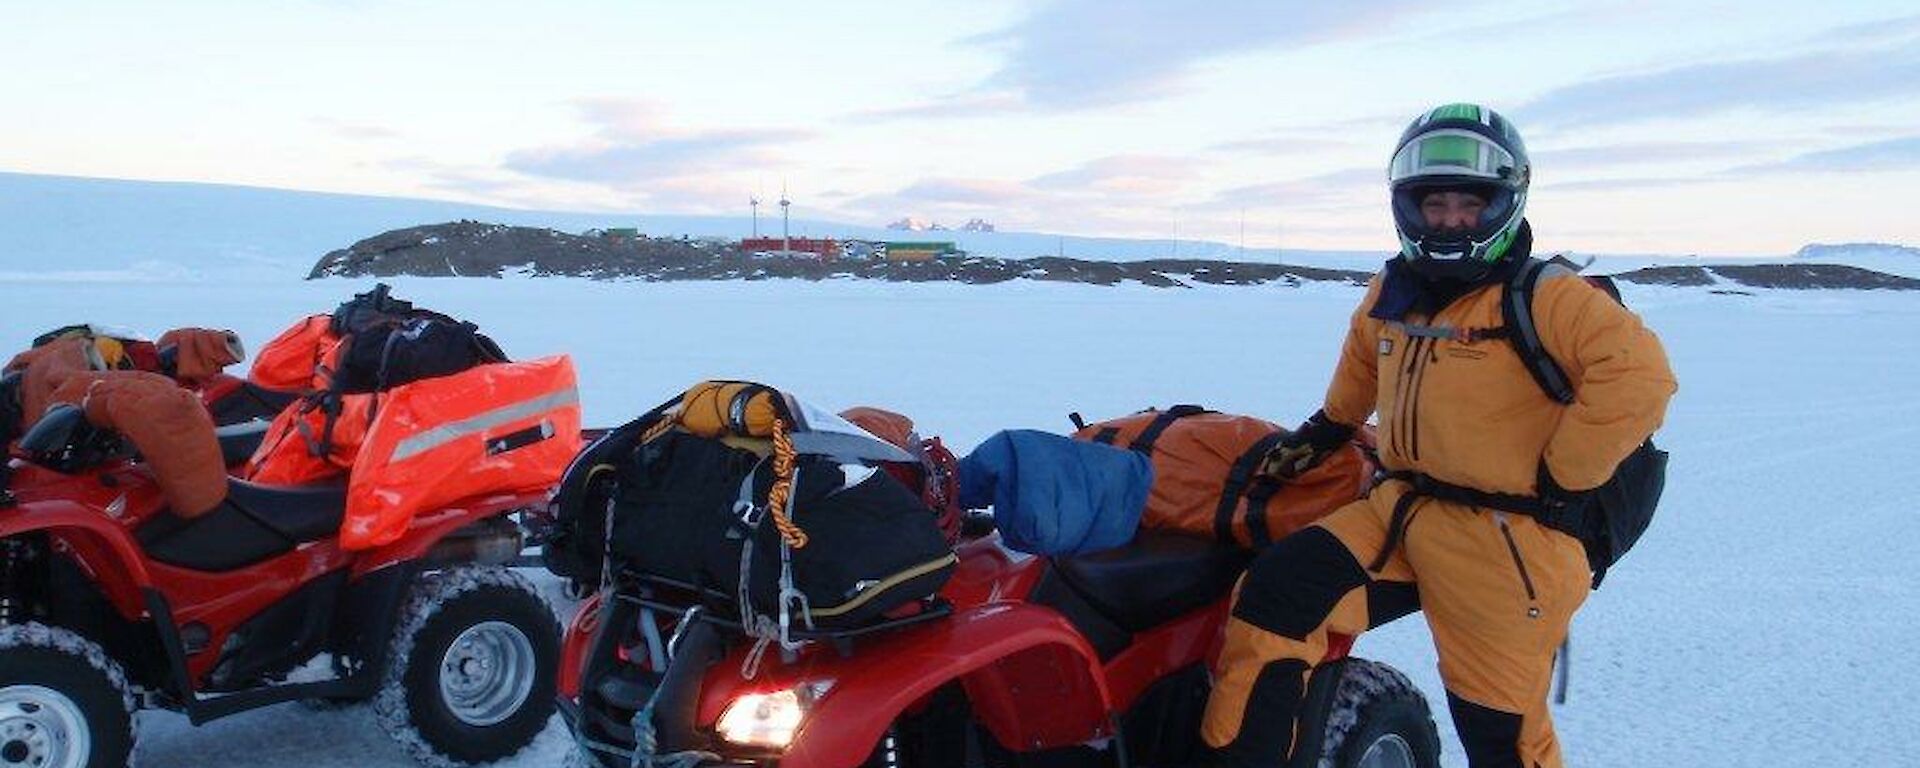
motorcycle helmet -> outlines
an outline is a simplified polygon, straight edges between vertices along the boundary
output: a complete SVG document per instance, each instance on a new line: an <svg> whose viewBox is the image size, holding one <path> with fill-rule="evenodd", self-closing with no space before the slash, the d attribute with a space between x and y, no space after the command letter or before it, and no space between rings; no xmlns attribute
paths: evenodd
<svg viewBox="0 0 1920 768"><path fill-rule="evenodd" d="M1517 130L1499 114L1479 105L1459 103L1434 108L1414 120L1401 135L1389 166L1392 213L1401 248L1400 258L1414 271L1428 278L1472 282L1485 278L1510 251L1523 221L1531 168L1525 146ZM1421 211L1421 202L1429 193L1449 191L1467 192L1483 197L1487 204L1474 225L1463 229L1430 227Z"/></svg>

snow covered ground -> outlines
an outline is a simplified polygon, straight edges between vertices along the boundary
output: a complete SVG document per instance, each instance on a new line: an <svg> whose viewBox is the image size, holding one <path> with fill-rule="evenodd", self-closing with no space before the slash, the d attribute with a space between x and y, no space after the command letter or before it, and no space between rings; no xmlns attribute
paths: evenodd
<svg viewBox="0 0 1920 768"><path fill-rule="evenodd" d="M1672 474L1660 517L1646 539L1592 596L1574 624L1571 699L1553 712L1572 763L1603 766L1912 765L1898 735L1920 720L1920 669L1908 655L1920 644L1920 583L1910 573L1920 556L1909 486L1920 457L1920 295L1892 292L1757 292L1755 296L1713 295L1703 290L1627 286L1628 300L1662 334L1682 385L1658 440L1673 453ZM516 357L568 351L579 361L588 422L603 425L636 413L704 377L766 380L827 406L871 404L903 411L962 451L1002 427L1066 428L1069 410L1103 418L1151 405L1192 402L1291 423L1316 408L1358 289L1333 285L1177 290L1018 283L984 287L846 282L611 284L569 280L447 280L396 280L398 295L476 321ZM257 346L301 314L325 311L368 282L172 282L160 275L138 280L23 281L0 275L0 348L22 348L34 334L59 324L92 320L157 333L182 324L230 327ZM237 765L310 768L409 765L359 710L316 712L290 704L193 728L175 714L145 715L139 758L149 768ZM1357 652L1405 668L1437 703L1443 701L1429 640L1420 619L1410 618L1361 639ZM565 740L556 725L510 766L556 764ZM1441 706L1447 764L1465 765Z"/></svg>

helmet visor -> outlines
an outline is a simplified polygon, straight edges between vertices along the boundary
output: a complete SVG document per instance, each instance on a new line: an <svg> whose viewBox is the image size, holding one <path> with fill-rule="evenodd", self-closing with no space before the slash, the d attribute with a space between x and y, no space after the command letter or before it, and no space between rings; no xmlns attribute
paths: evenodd
<svg viewBox="0 0 1920 768"><path fill-rule="evenodd" d="M1467 177L1499 181L1512 180L1516 174L1518 165L1511 153L1479 134L1464 130L1439 130L1411 140L1396 153L1390 165L1389 181L1393 184L1428 177Z"/></svg>

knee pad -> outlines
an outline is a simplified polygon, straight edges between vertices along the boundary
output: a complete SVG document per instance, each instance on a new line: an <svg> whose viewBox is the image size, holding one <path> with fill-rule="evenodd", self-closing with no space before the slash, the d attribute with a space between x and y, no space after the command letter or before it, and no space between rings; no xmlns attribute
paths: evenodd
<svg viewBox="0 0 1920 768"><path fill-rule="evenodd" d="M1363 567L1332 533L1320 527L1309 527L1293 534L1262 552L1249 567L1233 610L1234 617L1260 628L1295 640L1302 640L1325 621L1342 597L1352 590L1367 584L1370 580Z"/></svg>

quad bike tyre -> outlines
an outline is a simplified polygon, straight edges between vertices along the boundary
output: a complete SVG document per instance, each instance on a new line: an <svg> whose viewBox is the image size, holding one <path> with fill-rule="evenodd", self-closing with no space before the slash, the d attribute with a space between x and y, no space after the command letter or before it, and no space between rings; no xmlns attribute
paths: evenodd
<svg viewBox="0 0 1920 768"><path fill-rule="evenodd" d="M492 762L518 753L544 729L555 710L556 671L559 665L559 625L547 603L524 577L502 567L461 567L423 576L403 609L381 688L372 705L381 726L422 764L439 767Z"/></svg>
<svg viewBox="0 0 1920 768"><path fill-rule="evenodd" d="M1439 737L1425 697L1402 673L1384 664L1354 657L1348 660L1327 717L1318 768L1439 768Z"/></svg>
<svg viewBox="0 0 1920 768"><path fill-rule="evenodd" d="M31 623L0 627L0 766L43 768L118 768L129 763L135 742L134 715L136 704L122 668L97 644L70 630Z"/></svg>

